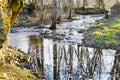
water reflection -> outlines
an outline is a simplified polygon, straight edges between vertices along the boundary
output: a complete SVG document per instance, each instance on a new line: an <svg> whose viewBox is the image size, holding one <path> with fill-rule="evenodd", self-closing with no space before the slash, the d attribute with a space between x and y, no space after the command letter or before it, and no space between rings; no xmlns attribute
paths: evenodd
<svg viewBox="0 0 120 80"><path fill-rule="evenodd" d="M38 80L41 80L41 77L46 79L47 80L120 80L119 78L120 76L120 51L111 50L99 49L90 48L82 46L76 45L82 43L81 39L83 39L84 35L78 32L78 31L82 29L88 29L88 28L90 24L94 24L96 20L99 20L103 18L100 16L85 16L79 15L81 16L76 17L80 20L76 20L71 22L64 22L58 25L57 28L56 32L54 32L53 32L48 29L29 29L19 30L15 33L12 33L10 36L10 40L8 45L12 45L11 46L16 48L19 49L19 48L29 55L33 56L34 58L33 62L32 62L28 65L32 66L30 67L32 70L36 70L40 75L40 79ZM42 33L46 33L46 35L50 35L48 37L58 38L62 40L63 41L53 41L52 38L46 39L43 38L43 35L40 38L40 34L42 34Z"/></svg>
<svg viewBox="0 0 120 80"><path fill-rule="evenodd" d="M66 44L54 43L52 40L40 38L39 36L33 35L31 36L29 36L29 45L28 54L34 56L34 61L32 65L32 68L35 69L39 68L40 71L44 76L46 80L84 80L90 80L88 79L95 80L119 80L120 74L120 65L119 67L120 61L120 51L110 50L106 50L89 48L82 46L74 45L70 44Z"/></svg>
<svg viewBox="0 0 120 80"><path fill-rule="evenodd" d="M111 74L110 78L108 79L113 80L119 80L120 78L120 50L117 50L115 54L116 54L115 57L114 64L110 74Z"/></svg>
<svg viewBox="0 0 120 80"><path fill-rule="evenodd" d="M40 49L42 43L42 39L38 39L40 38L36 35L30 35L29 38L30 41L29 44L28 54L32 53L30 54L34 53L39 54L41 50Z"/></svg>
<svg viewBox="0 0 120 80"><path fill-rule="evenodd" d="M43 66L44 62L43 64L44 57L43 52L43 39L38 37L37 35L30 35L29 38L29 42L28 55L30 55L34 57L34 62L31 63L33 64L29 64L33 67L31 68L34 69L34 70L39 68L39 69L43 76L44 69Z"/></svg>

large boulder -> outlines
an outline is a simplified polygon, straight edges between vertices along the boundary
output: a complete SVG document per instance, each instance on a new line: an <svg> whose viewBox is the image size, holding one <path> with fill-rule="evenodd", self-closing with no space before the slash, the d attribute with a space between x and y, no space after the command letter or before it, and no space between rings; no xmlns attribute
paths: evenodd
<svg viewBox="0 0 120 80"><path fill-rule="evenodd" d="M111 17L120 17L120 3L115 4L112 8L111 6Z"/></svg>

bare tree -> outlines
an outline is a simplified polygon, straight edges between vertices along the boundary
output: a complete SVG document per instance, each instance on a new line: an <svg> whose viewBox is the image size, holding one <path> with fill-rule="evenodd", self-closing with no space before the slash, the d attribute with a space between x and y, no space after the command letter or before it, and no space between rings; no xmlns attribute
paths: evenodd
<svg viewBox="0 0 120 80"><path fill-rule="evenodd" d="M64 12L66 12L67 1L66 3L67 0L63 0L62 3L63 3L62 6Z"/></svg>
<svg viewBox="0 0 120 80"><path fill-rule="evenodd" d="M53 5L52 3L53 8L52 15L52 23L49 29L53 30L56 29L57 17L57 1L55 0L53 0Z"/></svg>
<svg viewBox="0 0 120 80"><path fill-rule="evenodd" d="M68 0L68 11L69 9L68 14L69 15L68 18L70 21L72 18L72 0Z"/></svg>
<svg viewBox="0 0 120 80"><path fill-rule="evenodd" d="M61 19L61 14L62 10L61 9L61 0L58 0L58 8L59 10L57 20L59 23Z"/></svg>
<svg viewBox="0 0 120 80"><path fill-rule="evenodd" d="M54 60L54 79L57 80L58 76L57 78L58 74L57 76L57 45L55 43L53 46L53 52L54 58L53 56Z"/></svg>
<svg viewBox="0 0 120 80"><path fill-rule="evenodd" d="M120 1L116 0L116 4L117 3Z"/></svg>
<svg viewBox="0 0 120 80"><path fill-rule="evenodd" d="M77 8L81 5L80 4L81 0L76 0Z"/></svg>
<svg viewBox="0 0 120 80"><path fill-rule="evenodd" d="M105 14L105 18L106 18L110 17L108 15L108 11L106 11L105 6L104 0L96 0L97 4L99 9L103 10L104 14Z"/></svg>
<svg viewBox="0 0 120 80"><path fill-rule="evenodd" d="M37 4L37 0L32 0L33 5L34 4Z"/></svg>
<svg viewBox="0 0 120 80"><path fill-rule="evenodd" d="M41 24L43 20L43 0L40 0L40 11L39 24L40 28L41 26Z"/></svg>
<svg viewBox="0 0 120 80"><path fill-rule="evenodd" d="M111 75L109 80L119 80L120 78L120 64L119 66L120 62L120 57L119 53L120 55L120 50L116 50L115 56L114 63L113 67L110 73L110 75Z"/></svg>
<svg viewBox="0 0 120 80"><path fill-rule="evenodd" d="M83 8L86 8L84 7L89 5L88 4L87 0L83 0Z"/></svg>
<svg viewBox="0 0 120 80"><path fill-rule="evenodd" d="M96 0L96 3L98 7L99 8L103 10L105 10L105 5L104 0Z"/></svg>

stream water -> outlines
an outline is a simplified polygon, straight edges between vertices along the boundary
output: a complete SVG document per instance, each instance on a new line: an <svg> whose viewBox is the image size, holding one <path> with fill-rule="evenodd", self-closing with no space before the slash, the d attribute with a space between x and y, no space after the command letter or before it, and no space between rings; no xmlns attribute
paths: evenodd
<svg viewBox="0 0 120 80"><path fill-rule="evenodd" d="M57 25L57 29L54 31L52 31L46 28L38 29L33 28L18 30L17 29L15 33L11 33L10 36L10 40L8 44L9 45L18 49L20 49L24 51L25 53L30 55L34 57L34 62L32 62L31 66L33 70L38 70L38 72L40 75L40 80L43 78L47 80L120 80L120 51L113 50L107 49L92 48L88 47L80 46L84 37L83 33L79 33L79 30L83 29L86 30L90 27L90 25L94 24L96 20L99 20L103 18L103 15L78 15L76 20L69 22L63 22ZM46 27L48 27L47 24Z"/></svg>

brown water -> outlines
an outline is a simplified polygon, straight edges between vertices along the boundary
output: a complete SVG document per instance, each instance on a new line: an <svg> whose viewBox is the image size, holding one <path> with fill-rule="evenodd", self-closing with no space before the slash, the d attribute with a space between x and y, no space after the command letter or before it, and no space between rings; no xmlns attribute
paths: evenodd
<svg viewBox="0 0 120 80"><path fill-rule="evenodd" d="M10 37L11 37L10 41L8 45L10 45L17 48L22 50L28 54L34 57L34 61L30 64L32 69L37 71L39 74L40 79L45 78L43 79L50 80L120 80L120 51L113 50L107 49L91 48L82 46L78 46L82 43L83 36L84 37L82 33L78 33L78 30L81 29L88 29L90 24L92 23L92 24L96 22L93 22L100 19L99 16L95 15L96 16L91 16L87 15L89 16L78 16L79 20L76 20L72 22L66 22L59 25L58 26L56 31L52 31L47 29L27 29L19 30L15 33L11 33ZM42 33L45 33L50 36L49 39L48 37L43 36ZM55 36L57 37L51 38L50 37ZM64 37L63 35L64 33Z"/></svg>

